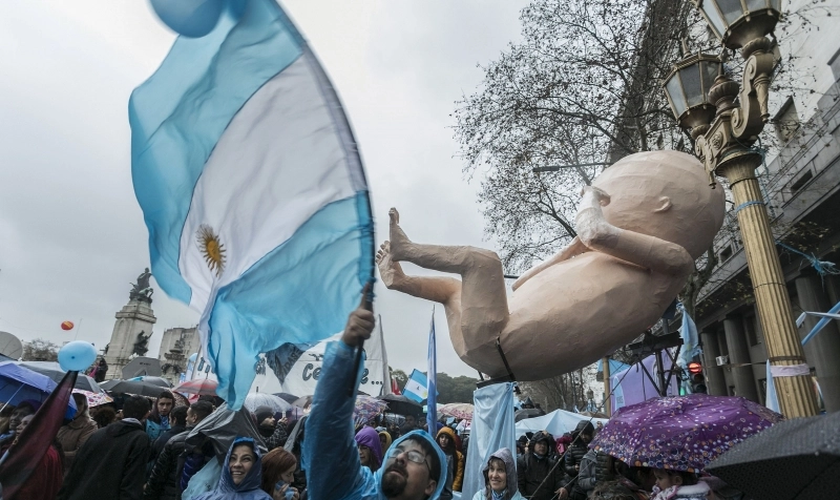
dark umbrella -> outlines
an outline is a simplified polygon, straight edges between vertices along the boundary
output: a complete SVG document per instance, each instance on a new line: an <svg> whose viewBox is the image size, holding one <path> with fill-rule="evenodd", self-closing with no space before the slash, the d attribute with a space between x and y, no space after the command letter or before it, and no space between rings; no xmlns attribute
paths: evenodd
<svg viewBox="0 0 840 500"><path fill-rule="evenodd" d="M282 393L275 393L274 395L281 398L282 399L291 404L294 404L297 399L298 401L299 397L298 396L288 393L284 393L280 392Z"/></svg>
<svg viewBox="0 0 840 500"><path fill-rule="evenodd" d="M782 416L756 403L741 397L722 397L699 394L686 396L656 398L619 409L593 440L591 447L617 458L630 465L693 472L703 471L710 461L719 456L736 444L782 420Z"/></svg>
<svg viewBox="0 0 840 500"><path fill-rule="evenodd" d="M388 403L389 412L402 415L414 415L414 416L422 414L423 408L421 404L410 399L403 395L388 394L379 398Z"/></svg>
<svg viewBox="0 0 840 500"><path fill-rule="evenodd" d="M47 376L55 382L58 383L62 380L66 373L60 366L58 362L38 361L27 361L18 363L33 371ZM100 386L96 383L94 379L89 376L79 373L77 377L74 389L82 390L94 393L99 393L103 392Z"/></svg>
<svg viewBox="0 0 840 500"><path fill-rule="evenodd" d="M517 422L524 419L542 416L546 414L544 410L537 408L526 408L515 412L515 422Z"/></svg>
<svg viewBox="0 0 840 500"><path fill-rule="evenodd" d="M142 380L124 380L114 379L99 385L101 388L109 392L115 393L139 395L150 397L158 397L162 391L168 389L168 387L163 387L158 384Z"/></svg>
<svg viewBox="0 0 840 500"><path fill-rule="evenodd" d="M828 415L797 419L781 422L735 446L707 466L707 471L719 477L731 486L742 491L749 497L759 499L789 500L800 499L837 498L840 493L840 413L836 412Z"/></svg>

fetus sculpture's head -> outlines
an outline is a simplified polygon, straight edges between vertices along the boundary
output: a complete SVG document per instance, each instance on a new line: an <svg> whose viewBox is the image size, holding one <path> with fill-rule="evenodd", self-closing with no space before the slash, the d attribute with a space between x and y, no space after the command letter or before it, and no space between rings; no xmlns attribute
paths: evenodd
<svg viewBox="0 0 840 500"><path fill-rule="evenodd" d="M681 245L696 259L709 248L723 221L725 209L724 189L718 185L714 190L709 186L708 177L702 164L694 157L684 153L666 150L638 153L625 157L607 169L594 180L593 185L603 190L610 195L610 203L602 209L608 223L620 228L658 237Z"/></svg>

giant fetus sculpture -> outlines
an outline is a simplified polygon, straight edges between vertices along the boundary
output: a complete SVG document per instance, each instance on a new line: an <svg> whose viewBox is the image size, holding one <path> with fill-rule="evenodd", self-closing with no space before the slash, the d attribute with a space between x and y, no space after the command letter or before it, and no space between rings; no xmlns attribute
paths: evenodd
<svg viewBox="0 0 840 500"><path fill-rule="evenodd" d="M694 270L694 260L709 248L724 218L724 190L710 188L702 163L690 155L673 151L639 153L626 157L604 171L584 192L576 219L577 237L553 257L527 271L513 285L514 292L507 297L501 261L494 252L474 247L425 245L412 242L402 230L397 209L390 210L390 240L383 243L376 258L385 287L444 304L453 347L464 362L480 372L496 378L508 373L496 346L497 339L514 376L521 381L541 379L584 367L631 341L660 318ZM406 261L428 269L457 274L462 278L406 276L398 262Z"/></svg>

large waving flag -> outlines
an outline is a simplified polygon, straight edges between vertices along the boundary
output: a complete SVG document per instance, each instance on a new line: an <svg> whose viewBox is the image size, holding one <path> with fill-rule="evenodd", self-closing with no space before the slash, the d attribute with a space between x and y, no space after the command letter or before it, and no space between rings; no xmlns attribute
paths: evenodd
<svg viewBox="0 0 840 500"><path fill-rule="evenodd" d="M204 349L219 380L218 393L234 408L240 407L254 377L258 355L288 343L303 344L318 341L340 331L373 271L373 230L366 179L350 126L330 81L298 31L274 0L249 0L224 11L213 29L203 38L179 37L157 72L133 92L128 109L132 133L132 169L135 191L149 230L152 271L164 292L201 312L199 329Z"/></svg>

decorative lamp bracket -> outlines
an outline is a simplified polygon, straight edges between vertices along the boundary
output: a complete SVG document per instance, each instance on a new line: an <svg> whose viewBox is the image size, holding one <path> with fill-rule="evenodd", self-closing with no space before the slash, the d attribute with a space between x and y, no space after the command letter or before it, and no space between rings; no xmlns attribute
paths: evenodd
<svg viewBox="0 0 840 500"><path fill-rule="evenodd" d="M772 72L775 64L775 58L772 52L773 42L765 37L761 37L750 42L744 47L744 52L749 54L745 64L739 96L739 107L732 110L732 130L734 137L751 142L755 141L768 121L770 116L768 108L769 90Z"/></svg>

